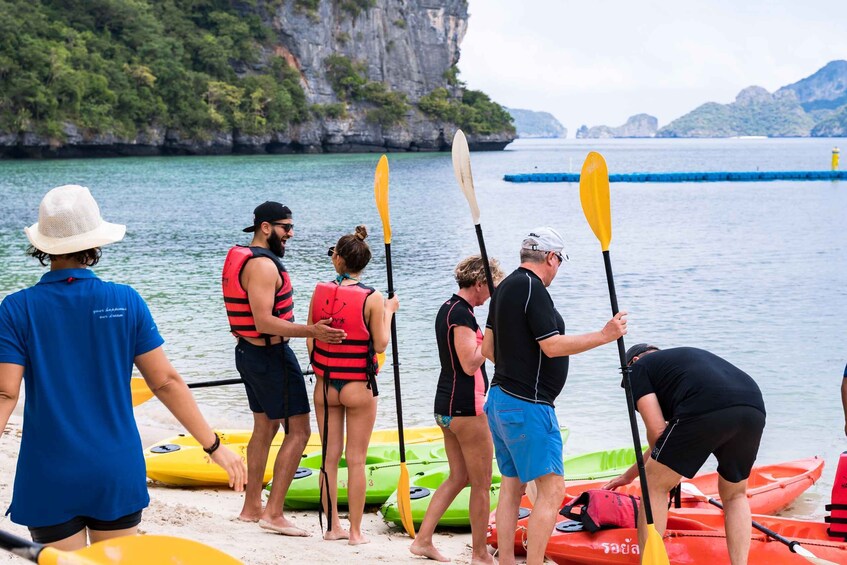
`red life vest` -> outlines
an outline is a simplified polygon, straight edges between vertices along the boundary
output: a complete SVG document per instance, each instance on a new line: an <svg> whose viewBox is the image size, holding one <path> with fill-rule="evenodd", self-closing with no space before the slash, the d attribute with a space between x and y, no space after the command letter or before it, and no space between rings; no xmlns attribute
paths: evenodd
<svg viewBox="0 0 847 565"><path fill-rule="evenodd" d="M347 338L339 344L329 344L316 339L313 348L311 362L316 375L322 377L328 373L332 379L367 381L379 372L370 332L364 320L364 308L366 300L375 290L362 284L342 286L332 282L317 283L312 300L312 322L332 317L331 327L346 330Z"/></svg>
<svg viewBox="0 0 847 565"><path fill-rule="evenodd" d="M831 526L826 530L830 536L847 538L847 452L843 452L840 457L831 493L831 503L824 508L832 513L823 519Z"/></svg>
<svg viewBox="0 0 847 565"><path fill-rule="evenodd" d="M266 248L237 245L230 249L226 258L222 274L222 285L224 301L231 331L237 337L259 338L267 336L257 331L247 294L240 282L240 275L248 260L257 257L269 257L277 267L282 281L282 285L275 295L273 310L273 315L287 321L294 321L293 304L293 290L289 276L279 258Z"/></svg>

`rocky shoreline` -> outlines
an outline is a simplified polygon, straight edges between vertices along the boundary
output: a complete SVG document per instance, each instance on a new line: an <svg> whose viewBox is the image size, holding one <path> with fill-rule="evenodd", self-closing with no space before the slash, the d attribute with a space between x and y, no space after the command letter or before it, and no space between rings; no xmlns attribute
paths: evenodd
<svg viewBox="0 0 847 565"><path fill-rule="evenodd" d="M26 132L18 134L0 133L0 159L28 159L211 155L299 154L336 153L423 152L449 151L456 128L455 124L437 123L418 117L410 116L407 125L387 128L361 120L339 120L311 121L291 128L287 131L264 135L244 135L236 131L218 132L200 139L186 136L175 130L164 128L151 128L133 137L123 137L116 134L97 134L81 131L72 124L64 124L65 139L60 142L38 134ZM490 135L467 134L470 149L474 151L502 150L515 138L512 134L498 133Z"/></svg>

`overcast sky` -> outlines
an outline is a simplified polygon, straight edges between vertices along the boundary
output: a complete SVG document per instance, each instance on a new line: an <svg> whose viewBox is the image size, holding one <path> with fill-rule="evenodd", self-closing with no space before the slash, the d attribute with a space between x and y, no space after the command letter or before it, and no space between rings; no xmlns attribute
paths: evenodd
<svg viewBox="0 0 847 565"><path fill-rule="evenodd" d="M460 77L470 88L482 90L504 106L552 112L567 129L570 138L581 124L621 126L629 116L643 112L657 117L660 127L707 101L730 103L741 89L754 84L772 91L808 76L833 59L847 59L847 0L516 0L469 0L469 29L461 46Z"/></svg>

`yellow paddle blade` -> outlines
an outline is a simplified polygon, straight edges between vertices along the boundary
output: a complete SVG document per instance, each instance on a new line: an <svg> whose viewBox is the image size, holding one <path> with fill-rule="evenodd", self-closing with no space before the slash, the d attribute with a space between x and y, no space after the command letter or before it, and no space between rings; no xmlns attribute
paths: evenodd
<svg viewBox="0 0 847 565"><path fill-rule="evenodd" d="M46 548L39 554L38 565L89 565L96 564L147 565L161 563L169 563L183 565L235 565L243 563L221 551L195 541L168 536L150 535L135 535L115 538L93 544L83 549L72 552L59 551L52 548Z"/></svg>
<svg viewBox="0 0 847 565"><path fill-rule="evenodd" d="M580 200L584 214L593 232L600 242L603 252L608 250L612 235L609 182L607 165L602 155L596 152L590 152L583 165L580 177Z"/></svg>
<svg viewBox="0 0 847 565"><path fill-rule="evenodd" d="M391 228L390 224L388 195L389 187L389 174L388 161L386 155L382 155L375 170L374 185L374 191L376 204L382 221L384 234L384 241L387 245L391 243Z"/></svg>
<svg viewBox="0 0 847 565"><path fill-rule="evenodd" d="M408 470L405 462L400 462L400 475L397 492L397 503L402 525L411 538L415 539L415 531L412 516L410 496L410 482Z"/></svg>
<svg viewBox="0 0 847 565"><path fill-rule="evenodd" d="M464 195L468 202L471 211L473 222L477 226L480 222L480 212L476 199L470 163L469 149L466 137L462 130L458 130L454 136L452 146L452 159L455 176Z"/></svg>
<svg viewBox="0 0 847 565"><path fill-rule="evenodd" d="M92 560L80 555L75 552L66 552L57 550L51 547L45 547L38 555L38 559L37 563L40 565L97 565L100 563L112 563L112 561L102 562Z"/></svg>
<svg viewBox="0 0 847 565"><path fill-rule="evenodd" d="M138 377L133 377L131 380L131 385L132 405L137 406L152 398L154 394L147 385L145 379Z"/></svg>
<svg viewBox="0 0 847 565"><path fill-rule="evenodd" d="M642 565L669 565L669 559L661 536L658 532L653 524L647 524L648 534L641 562Z"/></svg>

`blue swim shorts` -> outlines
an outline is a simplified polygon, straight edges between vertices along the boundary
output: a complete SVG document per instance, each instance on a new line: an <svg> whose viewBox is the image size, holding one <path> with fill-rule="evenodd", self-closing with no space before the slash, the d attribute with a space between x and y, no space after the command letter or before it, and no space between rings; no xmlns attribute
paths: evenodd
<svg viewBox="0 0 847 565"><path fill-rule="evenodd" d="M498 467L503 476L516 477L525 483L547 474L565 475L562 459L563 453L563 445L557 418L553 407L521 400L502 391L498 385L491 388L484 408L492 435Z"/></svg>

